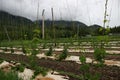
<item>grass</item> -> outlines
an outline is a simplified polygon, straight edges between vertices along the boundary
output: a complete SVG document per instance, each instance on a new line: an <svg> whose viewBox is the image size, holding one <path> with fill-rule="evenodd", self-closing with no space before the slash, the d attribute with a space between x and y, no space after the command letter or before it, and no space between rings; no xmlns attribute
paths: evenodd
<svg viewBox="0 0 120 80"><path fill-rule="evenodd" d="M79 42L91 42L99 40L98 39L98 37L104 38L106 36L93 36L91 37L85 37L77 39L71 38L60 38L55 40L56 43L66 43ZM6 41L2 41L0 42L0 46L4 47L9 46L13 46L24 45L22 44L27 45L31 43L31 40L15 40L17 41L12 41L10 42ZM109 36L109 40L112 41L120 41L120 37L118 36ZM53 39L48 39L50 40L46 39L48 40L42 40L41 38L40 43L40 44L47 43L54 43Z"/></svg>
<svg viewBox="0 0 120 80"><path fill-rule="evenodd" d="M10 41L4 41L0 42L0 46L4 47L9 46L13 46L24 45L22 44L26 45L30 43L32 41L28 40L24 40L20 41L22 40L16 40L18 41L14 41L8 42Z"/></svg>
<svg viewBox="0 0 120 80"><path fill-rule="evenodd" d="M0 79L5 80L21 80L23 79L19 78L16 72L8 72L6 73L1 70L0 71Z"/></svg>

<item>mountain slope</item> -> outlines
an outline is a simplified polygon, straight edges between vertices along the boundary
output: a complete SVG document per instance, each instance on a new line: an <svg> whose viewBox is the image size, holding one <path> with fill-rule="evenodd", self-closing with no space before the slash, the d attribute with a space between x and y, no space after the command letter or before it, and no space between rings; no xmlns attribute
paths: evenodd
<svg viewBox="0 0 120 80"><path fill-rule="evenodd" d="M3 37L0 37L0 41L2 39L7 39L6 33L5 30L6 27L6 31L7 30L10 37L10 38L15 39L32 39L34 34L33 31L34 29L39 28L39 30L43 30L41 28L42 24L42 20L34 21L32 21L26 18L18 16L12 15L6 12L2 11L0 11L0 36L1 36ZM81 22L75 21L63 21L65 20L54 21L54 23L55 33L54 33L52 24L53 22L49 20L46 20L45 23L45 38L53 38L53 34L55 34L56 38L64 38L68 37L85 36L89 34L96 34L95 31L102 26L96 25L88 26L85 24ZM42 33L39 34L40 38L41 38Z"/></svg>
<svg viewBox="0 0 120 80"><path fill-rule="evenodd" d="M26 18L18 16L15 16L3 11L0 11L0 24L5 25L7 25L16 26L14 25L18 26L19 24L24 25L28 25L32 24L32 21Z"/></svg>

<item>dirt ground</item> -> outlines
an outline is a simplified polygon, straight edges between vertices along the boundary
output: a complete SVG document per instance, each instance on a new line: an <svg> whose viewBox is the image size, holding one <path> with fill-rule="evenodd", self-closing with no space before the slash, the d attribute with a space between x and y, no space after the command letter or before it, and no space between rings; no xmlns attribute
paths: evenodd
<svg viewBox="0 0 120 80"><path fill-rule="evenodd" d="M43 67L53 69L58 71L62 71L72 73L76 75L80 75L81 74L80 67L82 65L75 63L77 62L71 61L60 61L62 62L50 59L38 59L36 56L37 65ZM94 66L95 65L91 65L90 72L92 74L98 73L102 73L101 78L100 80L119 80L120 78L120 67L114 66L105 66L101 68L100 66L99 68ZM0 58L5 59L3 60L12 61L10 60L18 62L23 62L25 64L29 64L29 60L27 56L22 55L10 54L0 54ZM70 79L68 80L79 80L75 78L74 78L70 76L69 75Z"/></svg>

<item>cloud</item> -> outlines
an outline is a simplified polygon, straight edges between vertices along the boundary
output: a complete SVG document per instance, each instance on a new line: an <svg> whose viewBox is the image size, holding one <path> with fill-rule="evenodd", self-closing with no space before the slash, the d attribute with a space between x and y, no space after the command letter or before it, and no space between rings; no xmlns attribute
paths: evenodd
<svg viewBox="0 0 120 80"><path fill-rule="evenodd" d="M38 2L39 4L39 19L43 18L42 17L42 10L45 9L45 19L51 19L51 8L55 9L54 10L55 21L56 20L61 20L59 19L68 20L75 20L83 22L87 24L88 25L96 24L103 25L103 21L104 11L105 0L58 0L60 1L56 0L0 0L0 10L6 11L12 14L21 16L26 17L32 20L36 20L37 18ZM109 0L108 11L108 19L110 19L109 25L112 26L120 25L119 20L120 22L120 17L119 13L120 11L120 5L119 7L120 1L118 0Z"/></svg>

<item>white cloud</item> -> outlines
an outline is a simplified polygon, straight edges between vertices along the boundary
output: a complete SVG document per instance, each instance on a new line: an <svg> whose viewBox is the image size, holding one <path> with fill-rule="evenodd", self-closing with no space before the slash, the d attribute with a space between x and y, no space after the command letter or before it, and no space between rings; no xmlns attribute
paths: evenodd
<svg viewBox="0 0 120 80"><path fill-rule="evenodd" d="M66 20L77 20L86 23L87 25L96 24L103 25L103 21L104 11L105 0L0 0L0 10L3 10L11 13L12 14L26 17L32 20L36 20L38 1L39 3L39 19L41 19L42 10L45 9L45 18L47 19L51 19L51 7L55 8L54 9L54 13L56 21L57 20L61 19ZM120 25L119 20L120 22L120 14L119 16L120 8L120 1L118 0L109 0L108 11L108 20L110 17L110 26Z"/></svg>

